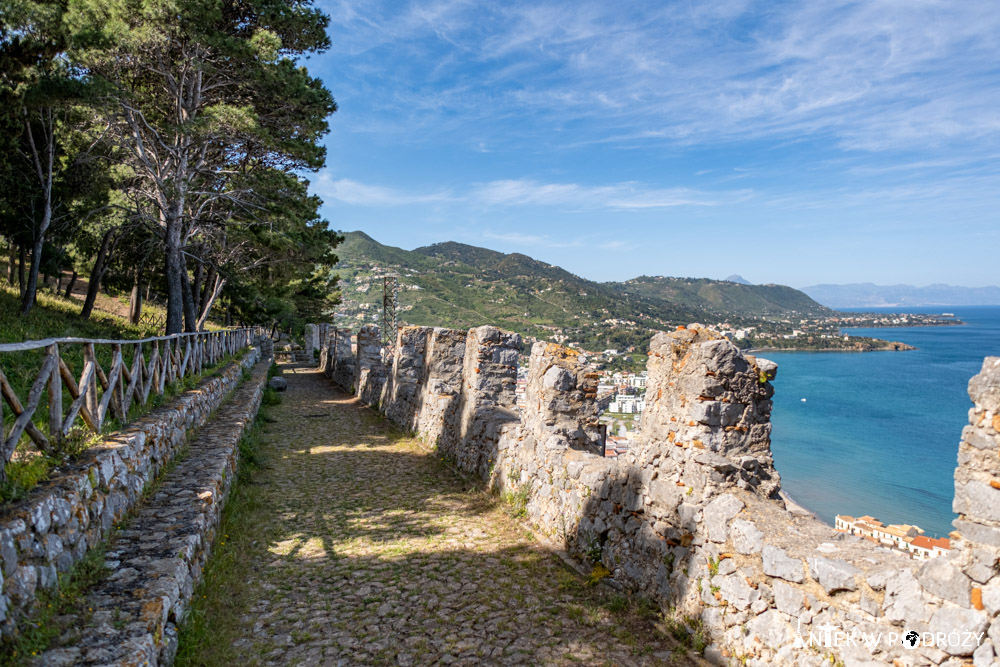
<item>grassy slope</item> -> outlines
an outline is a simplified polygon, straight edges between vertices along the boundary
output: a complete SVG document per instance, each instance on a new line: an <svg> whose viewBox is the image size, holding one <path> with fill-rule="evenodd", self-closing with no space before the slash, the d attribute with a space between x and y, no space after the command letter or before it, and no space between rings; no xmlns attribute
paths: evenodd
<svg viewBox="0 0 1000 667"><path fill-rule="evenodd" d="M58 298L47 292L39 293L37 302L27 317L19 316L20 302L16 289L3 284L0 288L0 343L12 343L50 338L72 337L128 340L162 335L162 329L149 325L131 325L123 318L109 313L120 306L116 299L101 294L98 301L105 311L95 310L89 320L80 319L82 300ZM0 486L0 503L17 499L48 473L61 459L34 455L34 448L23 434L14 461L6 465L9 482ZM36 379L44 357L44 349L0 354L0 367L23 405L26 401L32 385ZM83 369L83 350L81 345L68 344L60 346L60 356L77 378ZM112 350L109 345L97 345L95 350L98 361L105 371L110 370ZM44 433L48 433L47 412L44 401L31 420ZM72 455L75 449L91 444L89 434L81 434L79 443L67 444L67 455ZM9 429L16 416L4 402L3 409L4 434ZM71 400L64 389L63 410L68 410ZM151 395L149 408L165 399ZM133 412L139 412L139 408L133 407ZM109 427L115 427L112 419ZM176 389L169 390L171 396Z"/></svg>
<svg viewBox="0 0 1000 667"><path fill-rule="evenodd" d="M127 339L161 334L156 327L130 325L126 320L96 309L89 320L82 320L79 316L82 304L74 299L66 299L43 292L39 294L38 302L26 318L19 316L20 302L16 291L4 285L0 290L0 342L9 343L55 337L109 338Z"/></svg>

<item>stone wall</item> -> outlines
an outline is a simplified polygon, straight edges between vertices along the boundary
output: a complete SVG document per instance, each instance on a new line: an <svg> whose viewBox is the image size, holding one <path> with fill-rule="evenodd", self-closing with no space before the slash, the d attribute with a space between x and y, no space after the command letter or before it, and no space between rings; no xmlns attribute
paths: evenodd
<svg viewBox="0 0 1000 667"><path fill-rule="evenodd" d="M224 507L237 474L240 439L257 414L268 372L268 363L258 363L250 376L213 415L210 422L193 434L185 455L159 481L156 489L115 535L104 556L110 573L88 591L83 605L89 610L72 621L73 630L62 634L51 648L31 663L51 667L86 665L112 665L120 667L171 665L178 646L178 624L184 617L214 543Z"/></svg>
<svg viewBox="0 0 1000 667"><path fill-rule="evenodd" d="M332 358L327 362L328 375L336 384L345 390L353 393L356 387L356 354L353 344L353 337L350 330L335 330L333 334L328 337L328 355Z"/></svg>
<svg viewBox="0 0 1000 667"><path fill-rule="evenodd" d="M358 331L356 350L356 361L357 393L362 402L370 406L378 407L381 399L382 392L387 376L387 369L382 359L382 351L379 328L375 325L365 325Z"/></svg>
<svg viewBox="0 0 1000 667"><path fill-rule="evenodd" d="M385 415L396 425L406 431L414 431L422 397L421 385L426 383L426 365L429 339L433 331L430 327L407 326L399 329L390 371L383 388L380 404L385 406Z"/></svg>
<svg viewBox="0 0 1000 667"><path fill-rule="evenodd" d="M442 328L434 328L430 335L426 352L425 373L420 386L419 410L416 416L414 430L426 442L434 446L438 445L446 423L455 422L463 385L463 369L468 332Z"/></svg>
<svg viewBox="0 0 1000 667"><path fill-rule="evenodd" d="M259 358L259 350L251 349L240 362L227 364L219 374L173 400L169 405L152 411L124 430L106 437L102 444L89 450L76 460L63 466L49 479L32 491L28 498L4 509L0 519L0 556L2 560L2 595L0 599L0 632L5 635L14 632L41 589L51 588L57 584L58 574L69 570L88 550L110 538L114 528L138 502L145 487L184 444L188 430L204 425L226 394L242 381L243 369L252 368Z"/></svg>
<svg viewBox="0 0 1000 667"><path fill-rule="evenodd" d="M654 336L649 355L646 406L638 446L616 460L603 458L595 418L593 380L572 350L540 342L532 347L524 411L514 410L514 390L520 337L488 326L469 330L462 349L455 331L415 329L399 350L387 387L407 386L386 394L380 408L402 424L411 424L461 469L526 502L527 518L541 538L609 571L621 585L656 600L664 609L701 620L711 640L705 656L716 664L751 665L921 665L1000 665L995 648L1000 645L1000 458L1000 359L990 357L969 385L974 406L960 444L954 509L959 515L949 555L924 562L843 533L785 505L770 451L770 413L776 364L743 354L727 341L697 326ZM444 395L447 410L429 409L426 398L413 403L412 396Z"/></svg>
<svg viewBox="0 0 1000 667"><path fill-rule="evenodd" d="M455 409L448 414L437 443L438 449L461 469L486 478L496 463L500 432L504 425L518 422L519 418L515 410L518 356L521 349L521 339L518 334L502 331L496 327L482 326L470 330L467 335L464 353L461 389Z"/></svg>
<svg viewBox="0 0 1000 667"><path fill-rule="evenodd" d="M772 385L777 369L774 363L742 354L732 343L692 324L689 328L656 335L651 341L647 369L647 405L640 422L640 446L633 453L634 464L641 467L654 466L655 459L661 459L658 467L681 483L682 470L696 475L692 485L711 493L711 485L733 481L741 488L758 488L767 497L774 496L780 486L770 452L770 421ZM700 464L697 469L686 465L692 460Z"/></svg>

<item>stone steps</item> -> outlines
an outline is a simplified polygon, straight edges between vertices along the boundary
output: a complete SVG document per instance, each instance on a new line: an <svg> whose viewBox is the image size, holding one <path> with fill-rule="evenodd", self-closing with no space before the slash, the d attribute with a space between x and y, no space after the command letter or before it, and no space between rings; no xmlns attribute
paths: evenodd
<svg viewBox="0 0 1000 667"><path fill-rule="evenodd" d="M60 637L61 646L47 651L33 662L38 665L148 665L171 664L177 647L177 624L182 617L212 547L215 531L236 470L240 438L257 413L271 359L265 359L256 365L252 374L214 414L210 422L200 429L175 467L166 474L155 493L144 504L124 529L117 533L106 554L106 563L112 572L88 594L87 607L94 611L90 617Z"/></svg>

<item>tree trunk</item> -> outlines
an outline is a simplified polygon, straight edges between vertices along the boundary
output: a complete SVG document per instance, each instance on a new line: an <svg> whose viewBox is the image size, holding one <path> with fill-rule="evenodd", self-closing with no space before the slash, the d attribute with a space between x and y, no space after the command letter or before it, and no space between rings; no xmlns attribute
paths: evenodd
<svg viewBox="0 0 1000 667"><path fill-rule="evenodd" d="M27 284L22 294L22 300L20 314L23 317L28 315L35 302L37 290L42 251L44 243L44 232L47 228L51 211L47 207L44 216L42 230L35 241L33 246L30 266L28 274Z"/></svg>
<svg viewBox="0 0 1000 667"><path fill-rule="evenodd" d="M43 166L43 157L35 142L33 129L25 109L25 125L35 169L43 195L43 204L42 219L34 233L31 263L27 284L22 291L21 316L27 316L35 302L40 267L46 234L52 219L52 194L55 147L55 123L52 109L48 108L46 113L42 112L42 136L47 138Z"/></svg>
<svg viewBox="0 0 1000 667"><path fill-rule="evenodd" d="M233 326L233 321L231 305L227 304L225 314L225 327L229 327Z"/></svg>
<svg viewBox="0 0 1000 667"><path fill-rule="evenodd" d="M195 310L191 284L187 273L186 262L182 255L182 269L181 273L182 287L182 293L184 316L185 332L193 332L197 331L197 314Z"/></svg>
<svg viewBox="0 0 1000 667"><path fill-rule="evenodd" d="M78 272L74 269L69 280L66 288L64 294L64 298L70 298L78 278Z"/></svg>
<svg viewBox="0 0 1000 667"><path fill-rule="evenodd" d="M203 285L202 281L204 274L204 270L203 263L200 261L195 264L193 279L191 286L191 294L193 305L193 309L195 313L200 313L204 302L202 293L203 287L207 289L209 286L207 282Z"/></svg>
<svg viewBox="0 0 1000 667"><path fill-rule="evenodd" d="M108 262L108 256L115 227L106 231L103 237L98 255L90 275L87 294L81 314L81 318L88 319L92 313L100 287L100 283L105 272Z"/></svg>
<svg viewBox="0 0 1000 667"><path fill-rule="evenodd" d="M179 212L168 211L166 218L165 249L165 267L167 294L167 318L165 334L169 335L182 332L184 324L183 320L184 316L182 274L184 266L181 253L181 221Z"/></svg>
<svg viewBox="0 0 1000 667"><path fill-rule="evenodd" d="M217 275L216 269L214 265L210 265L204 279L204 286L200 296L201 309L202 309L211 292L213 291Z"/></svg>
<svg viewBox="0 0 1000 667"><path fill-rule="evenodd" d="M204 324L208 316L215 301L218 297L227 281L216 274L212 292L204 303L203 307L198 319L196 330L201 332L204 328Z"/></svg>
<svg viewBox="0 0 1000 667"><path fill-rule="evenodd" d="M24 245L20 245L18 251L18 278L19 294L23 295L25 290L26 275L25 271L26 255L26 249Z"/></svg>
<svg viewBox="0 0 1000 667"><path fill-rule="evenodd" d="M141 318L143 303L142 293L143 295L142 283L143 264L138 264L134 270L133 275L133 285L130 293L129 310L129 322L134 325L138 323Z"/></svg>
<svg viewBox="0 0 1000 667"><path fill-rule="evenodd" d="M12 288L15 283L15 276L17 260L17 246L12 239L9 242L8 274L7 275L8 282Z"/></svg>

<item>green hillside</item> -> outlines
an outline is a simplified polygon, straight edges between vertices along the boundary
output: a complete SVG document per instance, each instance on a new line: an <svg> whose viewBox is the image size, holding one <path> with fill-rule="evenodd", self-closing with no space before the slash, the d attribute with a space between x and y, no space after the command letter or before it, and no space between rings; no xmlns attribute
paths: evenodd
<svg viewBox="0 0 1000 667"><path fill-rule="evenodd" d="M724 315L746 317L764 316L773 317L783 317L793 315L825 315L833 312L797 289L782 285L754 285L704 279L641 276L617 285L625 292L635 294Z"/></svg>
<svg viewBox="0 0 1000 667"><path fill-rule="evenodd" d="M337 318L344 327L378 321L381 305L381 276L387 273L399 274L399 317L403 323L466 328L488 323L540 338L581 343L586 349L623 348L645 345L652 332L694 322L743 324L764 316L779 317L828 311L800 292L784 286L757 286L703 279L650 278L644 277L623 283L599 283L583 279L563 269L517 253L508 254L454 242L439 243L409 251L381 244L362 232L349 232L338 250L343 302Z"/></svg>

